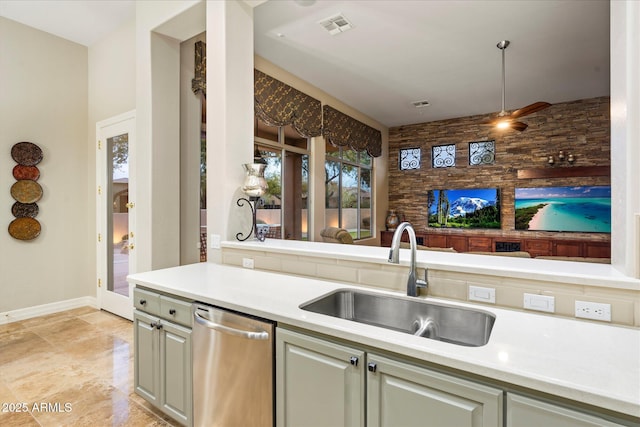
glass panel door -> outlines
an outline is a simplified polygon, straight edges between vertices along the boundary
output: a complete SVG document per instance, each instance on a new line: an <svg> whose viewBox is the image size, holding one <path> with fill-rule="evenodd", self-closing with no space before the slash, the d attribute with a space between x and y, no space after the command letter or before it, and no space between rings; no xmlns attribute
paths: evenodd
<svg viewBox="0 0 640 427"><path fill-rule="evenodd" d="M134 182L133 178L134 165L133 150L135 138L135 112L130 112L96 124L97 147L96 161L97 201L96 205L97 219L98 242L97 253L97 297L98 307L131 320L133 313L130 288L126 278L128 274L135 272L135 223Z"/></svg>
<svg viewBox="0 0 640 427"><path fill-rule="evenodd" d="M129 144L129 137L128 133L107 138L107 153L110 159L107 163L109 181L109 185L107 198L112 202L107 204L107 221L108 231L107 238L111 239L108 252L108 265L107 290L128 297L129 289L126 277L129 273L129 251L132 247L133 234L129 229Z"/></svg>

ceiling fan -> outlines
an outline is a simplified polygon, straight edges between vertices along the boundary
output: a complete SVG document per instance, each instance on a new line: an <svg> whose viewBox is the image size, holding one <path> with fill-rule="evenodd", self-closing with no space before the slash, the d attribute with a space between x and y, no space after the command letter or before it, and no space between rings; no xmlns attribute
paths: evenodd
<svg viewBox="0 0 640 427"><path fill-rule="evenodd" d="M505 51L511 42L507 40L503 40L498 43L497 46L502 52L502 108L497 118L482 124L494 126L499 129L506 129L508 128L519 131L524 131L528 126L527 124L516 120L517 119L539 111L549 107L552 104L545 102L536 102L514 111L510 114L505 111Z"/></svg>

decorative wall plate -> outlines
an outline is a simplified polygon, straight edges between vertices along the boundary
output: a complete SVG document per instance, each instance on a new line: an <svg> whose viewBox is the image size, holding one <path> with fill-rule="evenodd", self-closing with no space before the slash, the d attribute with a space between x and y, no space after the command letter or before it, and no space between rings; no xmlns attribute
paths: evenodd
<svg viewBox="0 0 640 427"><path fill-rule="evenodd" d="M33 218L25 217L23 218L18 218L12 221L9 225L8 230L10 235L15 238L19 240L31 240L35 238L40 234L41 230L41 226L39 222Z"/></svg>
<svg viewBox="0 0 640 427"><path fill-rule="evenodd" d="M39 163L43 158L43 154L41 149L37 145L30 142L19 142L12 147L11 152L12 158L19 164L27 166L33 166Z"/></svg>
<svg viewBox="0 0 640 427"><path fill-rule="evenodd" d="M24 217L28 217L33 218L37 216L39 212L39 206L35 203L27 203L15 202L12 207L12 213L14 217L19 218Z"/></svg>
<svg viewBox="0 0 640 427"><path fill-rule="evenodd" d="M35 166L29 166L19 164L13 167L13 177L17 180L31 180L36 181L40 178L40 173L39 169Z"/></svg>
<svg viewBox="0 0 640 427"><path fill-rule="evenodd" d="M17 201L23 203L32 203L36 202L41 199L43 194L43 190L41 186L36 181L28 180L20 180L13 184L10 191L13 198Z"/></svg>

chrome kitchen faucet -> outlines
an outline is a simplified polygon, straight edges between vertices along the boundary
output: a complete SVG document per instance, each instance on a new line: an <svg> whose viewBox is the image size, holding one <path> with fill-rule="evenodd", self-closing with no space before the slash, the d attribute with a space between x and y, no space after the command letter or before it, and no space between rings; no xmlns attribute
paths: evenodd
<svg viewBox="0 0 640 427"><path fill-rule="evenodd" d="M418 297L418 288L428 288L427 277L427 270L425 267L425 280L417 279L416 257L417 245L415 231L409 222L403 222L398 227L394 233L388 260L391 263L399 264L399 253L401 237L405 229L408 233L411 253L410 264L410 270L407 285L407 296Z"/></svg>

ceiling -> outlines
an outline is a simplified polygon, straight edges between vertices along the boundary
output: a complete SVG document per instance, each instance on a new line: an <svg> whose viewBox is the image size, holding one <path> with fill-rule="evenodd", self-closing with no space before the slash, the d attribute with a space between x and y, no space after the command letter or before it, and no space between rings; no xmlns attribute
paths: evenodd
<svg viewBox="0 0 640 427"><path fill-rule="evenodd" d="M92 0L88 1L74 0L0 0L0 16L10 19L86 46L90 46L104 37L128 20L135 17L135 0Z"/></svg>
<svg viewBox="0 0 640 427"><path fill-rule="evenodd" d="M373 0L271 0L254 8L255 27L254 36L256 53L385 125L391 126L497 112L501 107L501 51L495 46L501 39L512 41L506 52L506 109L511 110L539 101L554 103L609 95L609 0L578 1L536 0L503 1ZM135 15L135 0L0 0L0 15L87 46L96 42ZM351 22L354 29L332 36L318 22L340 13ZM430 106L415 108L411 102L427 100Z"/></svg>
<svg viewBox="0 0 640 427"><path fill-rule="evenodd" d="M501 109L501 51L495 46L503 38L512 41L506 52L506 109L511 110L539 101L554 103L609 95L609 1L526 1L415 1L365 1L279 0L263 3L254 10L254 44L256 53L382 123L391 126L497 112ZM318 22L339 13L343 14L353 25L353 29L331 36ZM428 107L415 108L411 102L424 100L430 103Z"/></svg>

